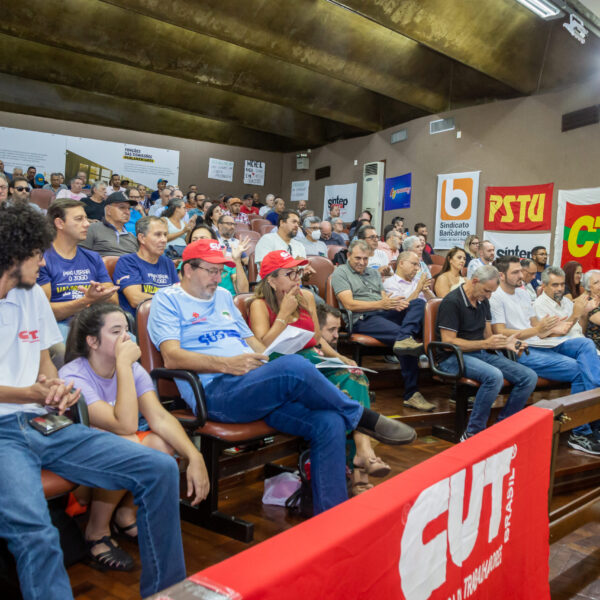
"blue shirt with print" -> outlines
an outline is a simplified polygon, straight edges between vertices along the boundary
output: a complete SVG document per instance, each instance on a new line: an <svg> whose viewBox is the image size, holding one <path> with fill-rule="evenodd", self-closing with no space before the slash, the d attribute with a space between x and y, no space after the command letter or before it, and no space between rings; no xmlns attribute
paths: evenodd
<svg viewBox="0 0 600 600"><path fill-rule="evenodd" d="M154 345L159 349L161 343L170 340L178 340L182 349L206 355L229 357L253 351L244 339L254 336L233 301L231 294L227 291L218 287L210 300L203 300L190 295L179 286L160 289L153 298L148 323L148 332ZM182 380L175 380L183 399L195 411L195 401L190 385ZM202 385L206 386L216 378L224 375L219 373L198 373Z"/></svg>
<svg viewBox="0 0 600 600"><path fill-rule="evenodd" d="M131 306L123 292L125 288L135 285L140 285L143 293L154 295L161 288L170 286L180 281L172 261L164 255L160 256L156 264L150 263L140 258L136 253L120 256L115 266L114 277L115 284L119 286L119 303L122 309L135 316L135 309Z"/></svg>

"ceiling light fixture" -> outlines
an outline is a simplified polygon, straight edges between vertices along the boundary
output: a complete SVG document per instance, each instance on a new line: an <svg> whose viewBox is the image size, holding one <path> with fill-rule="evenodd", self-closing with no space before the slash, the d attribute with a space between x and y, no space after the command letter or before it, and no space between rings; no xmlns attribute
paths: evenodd
<svg viewBox="0 0 600 600"><path fill-rule="evenodd" d="M551 19L561 15L562 11L553 3L548 0L516 0L521 4L539 16L544 19Z"/></svg>

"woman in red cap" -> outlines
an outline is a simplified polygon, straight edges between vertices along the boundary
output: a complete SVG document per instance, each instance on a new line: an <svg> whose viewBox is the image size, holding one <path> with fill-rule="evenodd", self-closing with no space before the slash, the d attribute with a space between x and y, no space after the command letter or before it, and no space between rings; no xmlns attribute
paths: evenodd
<svg viewBox="0 0 600 600"><path fill-rule="evenodd" d="M295 259L286 251L277 250L268 253L261 262L260 273L261 280L255 289L255 295L250 307L250 325L254 334L265 346L269 346L283 331L289 325L315 332L314 336L298 353L317 365L327 356L339 359L348 365L356 366L355 362L337 352L321 337L314 298L309 291L301 289L301 268L309 264L307 259ZM354 470L352 492L356 495L373 487L368 481L369 474L378 477L388 475L391 467L374 454L368 435L354 431L353 436L356 447L356 454L353 460ZM358 369L340 369L330 368L320 370L334 385L365 407L370 407L368 378Z"/></svg>

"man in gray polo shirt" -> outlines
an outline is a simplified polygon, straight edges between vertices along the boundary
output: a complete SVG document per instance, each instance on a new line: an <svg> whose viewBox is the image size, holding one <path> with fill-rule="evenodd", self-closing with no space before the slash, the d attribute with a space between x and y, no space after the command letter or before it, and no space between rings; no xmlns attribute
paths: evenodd
<svg viewBox="0 0 600 600"><path fill-rule="evenodd" d="M131 200L122 192L114 192L105 199L105 217L100 221L91 224L88 230L86 239L78 245L97 252L102 256L118 256L137 252L139 246L136 237L125 229L125 225L130 219L131 207L136 205L137 201Z"/></svg>
<svg viewBox="0 0 600 600"><path fill-rule="evenodd" d="M418 389L418 356L423 353L423 345L414 338L422 336L424 300L417 298L409 302L403 298L390 298L383 288L381 277L376 269L366 268L372 249L364 240L354 240L349 247L347 264L336 267L331 280L333 289L340 304L347 310L352 311L353 332L371 336L385 344L393 345L394 352L398 357L404 382L404 404L420 410L433 410L436 406L426 401Z"/></svg>

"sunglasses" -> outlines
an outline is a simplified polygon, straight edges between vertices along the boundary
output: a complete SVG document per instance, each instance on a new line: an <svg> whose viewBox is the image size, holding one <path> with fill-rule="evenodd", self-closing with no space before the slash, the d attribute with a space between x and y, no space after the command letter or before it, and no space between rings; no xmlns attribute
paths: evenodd
<svg viewBox="0 0 600 600"><path fill-rule="evenodd" d="M18 186L14 188L14 189L19 192L22 192L29 189L30 188L26 187Z"/></svg>

